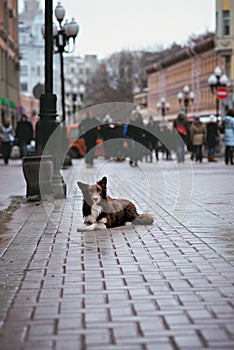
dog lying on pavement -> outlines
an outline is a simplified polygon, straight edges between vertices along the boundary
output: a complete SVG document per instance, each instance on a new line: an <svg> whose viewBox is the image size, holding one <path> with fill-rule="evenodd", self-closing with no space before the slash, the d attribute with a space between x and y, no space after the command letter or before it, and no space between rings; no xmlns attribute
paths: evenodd
<svg viewBox="0 0 234 350"><path fill-rule="evenodd" d="M119 199L111 198L107 193L107 178L104 177L95 184L86 184L78 181L78 186L82 192L83 196L83 205L82 209L84 220L84 224L76 229L79 231L89 231L109 228L132 224L137 225L152 225L155 219L148 213L138 214L135 205L130 201L123 199Z"/></svg>

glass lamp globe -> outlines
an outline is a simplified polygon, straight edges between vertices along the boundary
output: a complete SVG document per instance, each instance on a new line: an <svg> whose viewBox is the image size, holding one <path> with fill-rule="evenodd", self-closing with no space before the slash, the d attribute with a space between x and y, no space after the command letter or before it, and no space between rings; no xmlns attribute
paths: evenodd
<svg viewBox="0 0 234 350"><path fill-rule="evenodd" d="M223 74L220 78L220 83L223 85L227 85L228 81L228 76L227 78L226 74Z"/></svg>
<svg viewBox="0 0 234 350"><path fill-rule="evenodd" d="M62 6L60 2L59 1L55 9L55 13L56 19L59 21L57 22L62 22L65 16L65 10L63 6Z"/></svg>
<svg viewBox="0 0 234 350"><path fill-rule="evenodd" d="M79 27L77 23L74 19L73 17L71 21L72 22L67 23L66 27L63 29L65 29L65 33L68 38L72 37L74 40L77 35L79 31Z"/></svg>
<svg viewBox="0 0 234 350"><path fill-rule="evenodd" d="M192 90L189 95L189 96L192 102L194 100L195 96L194 92Z"/></svg>
<svg viewBox="0 0 234 350"><path fill-rule="evenodd" d="M181 92L179 92L177 96L177 97L180 102L183 98L183 93Z"/></svg>
<svg viewBox="0 0 234 350"><path fill-rule="evenodd" d="M211 85L216 85L217 83L217 76L216 78L215 74L211 74L208 80L208 84Z"/></svg>
<svg viewBox="0 0 234 350"><path fill-rule="evenodd" d="M185 85L183 89L184 93L189 93L190 89L188 85Z"/></svg>
<svg viewBox="0 0 234 350"><path fill-rule="evenodd" d="M218 77L220 77L222 72L220 67L218 66L217 66L214 71L215 75Z"/></svg>

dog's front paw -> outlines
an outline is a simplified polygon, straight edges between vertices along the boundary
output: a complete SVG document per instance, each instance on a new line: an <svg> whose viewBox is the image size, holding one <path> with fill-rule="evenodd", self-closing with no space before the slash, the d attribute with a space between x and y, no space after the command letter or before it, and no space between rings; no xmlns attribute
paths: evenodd
<svg viewBox="0 0 234 350"><path fill-rule="evenodd" d="M130 222L125 222L125 226L131 226L133 224Z"/></svg>
<svg viewBox="0 0 234 350"><path fill-rule="evenodd" d="M87 230L87 228L89 225L84 224L80 226L79 227L78 225L77 232L81 232Z"/></svg>

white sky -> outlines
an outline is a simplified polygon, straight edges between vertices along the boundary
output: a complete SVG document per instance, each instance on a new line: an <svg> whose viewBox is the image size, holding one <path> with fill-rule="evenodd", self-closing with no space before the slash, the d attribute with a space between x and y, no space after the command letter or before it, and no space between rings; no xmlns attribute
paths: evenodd
<svg viewBox="0 0 234 350"><path fill-rule="evenodd" d="M99 58L104 57L114 52L124 49L133 49L156 48L160 45L167 46L175 42L181 44L185 43L191 34L203 34L208 30L215 31L215 0L60 0L66 11L65 19L70 19L74 16L80 27L80 31L76 40L76 53L82 56L85 54L97 54ZM23 9L23 0L19 0L19 10ZM40 0L43 8L45 0ZM57 5L57 1L53 1L54 7Z"/></svg>

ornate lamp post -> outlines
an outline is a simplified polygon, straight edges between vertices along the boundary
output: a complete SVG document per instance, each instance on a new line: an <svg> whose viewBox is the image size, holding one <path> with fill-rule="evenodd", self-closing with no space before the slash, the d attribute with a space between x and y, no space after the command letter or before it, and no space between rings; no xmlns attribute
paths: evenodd
<svg viewBox="0 0 234 350"><path fill-rule="evenodd" d="M162 116L164 117L166 115L166 111L169 111L170 107L170 103L166 102L166 101L165 97L162 97L160 101L160 102L157 103L157 109L160 113L161 111Z"/></svg>
<svg viewBox="0 0 234 350"><path fill-rule="evenodd" d="M76 21L72 17L71 23L66 20L64 24L63 23L65 15L65 10L59 1L54 12L57 20L59 24L59 28L53 23L53 45L54 53L56 54L58 53L60 57L61 81L61 90L62 112L62 121L63 123L61 132L62 144L62 151L68 148L67 132L65 122L66 117L65 106L64 67L63 52L72 53L75 48L75 40L77 35L79 31L79 27ZM71 165L71 160L69 154L65 158L64 165ZM42 34L44 34L43 27L42 28ZM63 152L60 153L63 154Z"/></svg>
<svg viewBox="0 0 234 350"><path fill-rule="evenodd" d="M54 54L58 53L60 57L61 81L61 89L62 111L62 121L65 122L65 99L64 76L64 66L63 53L72 53L75 48L75 40L77 35L79 31L79 27L76 21L72 17L71 23L66 20L64 24L63 23L65 15L65 10L59 1L54 12L57 20L59 24L59 28L53 23L53 34ZM45 29L46 28L42 27L42 33L45 37ZM72 46L70 45L72 41Z"/></svg>
<svg viewBox="0 0 234 350"><path fill-rule="evenodd" d="M220 67L218 66L214 69L214 73L210 75L210 76L208 79L208 83L210 87L212 94L214 95L219 87L226 87L228 82L228 76L227 78L226 74L222 74L222 71ZM218 121L219 113L219 100L216 96L216 117Z"/></svg>
<svg viewBox="0 0 234 350"><path fill-rule="evenodd" d="M67 95L70 102L72 114L75 115L76 112L83 107L83 102L85 90L85 85L82 83L79 84L77 80L73 79L75 80L71 81L70 82L67 89Z"/></svg>
<svg viewBox="0 0 234 350"><path fill-rule="evenodd" d="M186 115L188 111L189 104L194 101L195 95L193 91L190 91L190 87L187 85L185 85L183 89L183 92L179 92L177 96L180 105L181 105L183 100L183 102Z"/></svg>
<svg viewBox="0 0 234 350"><path fill-rule="evenodd" d="M166 122L164 118L166 114L166 111L169 111L170 107L170 104L167 102L166 101L165 97L162 97L160 101L160 102L157 103L157 108L158 112L160 112L163 118L161 119L163 120L159 123L159 127L160 133L161 133L165 135L165 133L167 130L167 126ZM170 153L167 147L162 143L162 148L163 154L166 153L166 159L169 160L170 158ZM165 137L164 135L163 137Z"/></svg>
<svg viewBox="0 0 234 350"><path fill-rule="evenodd" d="M77 110L78 100L78 93L79 91L77 85L75 85L74 87L73 85L72 92L72 113L75 114Z"/></svg>
<svg viewBox="0 0 234 350"><path fill-rule="evenodd" d="M82 108L84 103L84 94L86 89L84 84L80 84L79 89L79 108Z"/></svg>
<svg viewBox="0 0 234 350"><path fill-rule="evenodd" d="M40 165L43 160L42 154L51 136L59 126L57 119L57 108L56 110L57 97L53 92L53 35L52 14L53 0L45 0L45 24L44 28L45 38L45 93L41 94L40 101L40 113L39 111L40 119L36 126L36 153L37 155L33 161L34 165L30 165L30 158L25 157L23 164L24 173L27 174L27 168L29 168L29 175L27 181L28 188L27 189L27 193L34 195L40 195L40 188L39 173ZM59 149L60 141L57 136L56 138L54 147L48 148L46 154L51 157L52 155L54 167L52 183L52 191L55 198L64 198L66 194L66 187L59 171L60 167L60 156Z"/></svg>

